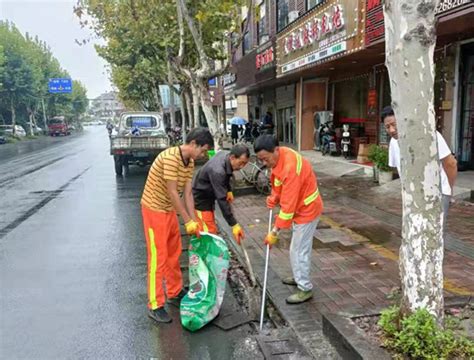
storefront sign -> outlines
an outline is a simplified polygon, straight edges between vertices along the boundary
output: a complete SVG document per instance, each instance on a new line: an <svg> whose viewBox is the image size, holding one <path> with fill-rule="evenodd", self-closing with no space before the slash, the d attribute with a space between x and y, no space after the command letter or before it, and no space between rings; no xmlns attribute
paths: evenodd
<svg viewBox="0 0 474 360"><path fill-rule="evenodd" d="M347 51L356 51L363 48L364 30L363 21L364 11L351 0L327 0L297 19L277 35L275 52L277 77L309 64L313 66L325 61L329 61L333 55L341 56ZM364 2L360 1L361 7Z"/></svg>
<svg viewBox="0 0 474 360"><path fill-rule="evenodd" d="M344 27L344 17L342 5L337 4L329 7L328 10L318 17L311 19L285 37L284 44L285 54L288 54L312 44L317 41L320 41L340 30Z"/></svg>
<svg viewBox="0 0 474 360"><path fill-rule="evenodd" d="M259 70L267 67L274 62L274 50L273 46L264 51L256 54L256 68Z"/></svg>
<svg viewBox="0 0 474 360"><path fill-rule="evenodd" d="M435 14L439 14L456 8L469 3L473 0L441 0L435 10Z"/></svg>
<svg viewBox="0 0 474 360"><path fill-rule="evenodd" d="M384 40L384 17L382 1L380 0L368 0L366 10L366 31L365 42L366 46L369 46L380 40Z"/></svg>
<svg viewBox="0 0 474 360"><path fill-rule="evenodd" d="M282 65L281 73L284 73L318 61L336 54L346 51L347 44L344 40L344 42L339 43L332 46L323 50L312 53L305 56L301 58L286 64Z"/></svg>
<svg viewBox="0 0 474 360"><path fill-rule="evenodd" d="M236 74L234 73L228 73L224 75L223 75L222 79L222 83L223 87L226 87L231 85L235 83L236 81Z"/></svg>
<svg viewBox="0 0 474 360"><path fill-rule="evenodd" d="M368 92L367 104L367 108L368 116L376 116L377 114L377 93L376 89L369 89Z"/></svg>
<svg viewBox="0 0 474 360"><path fill-rule="evenodd" d="M385 32L384 23L384 17L382 0L367 0L366 17L366 32L365 43L367 47L379 41L383 41ZM438 16L445 12L462 6L471 3L472 0L441 0L435 10L435 15Z"/></svg>

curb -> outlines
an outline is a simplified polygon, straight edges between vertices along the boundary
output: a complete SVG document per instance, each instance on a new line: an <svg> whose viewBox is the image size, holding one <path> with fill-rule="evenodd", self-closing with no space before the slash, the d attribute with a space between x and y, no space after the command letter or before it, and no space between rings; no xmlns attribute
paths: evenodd
<svg viewBox="0 0 474 360"><path fill-rule="evenodd" d="M331 343L336 349L343 359L372 360L388 360L392 358L388 352L381 348L373 345L366 340L366 336L361 329L348 318L333 314L327 314L323 313L323 332L329 339Z"/></svg>

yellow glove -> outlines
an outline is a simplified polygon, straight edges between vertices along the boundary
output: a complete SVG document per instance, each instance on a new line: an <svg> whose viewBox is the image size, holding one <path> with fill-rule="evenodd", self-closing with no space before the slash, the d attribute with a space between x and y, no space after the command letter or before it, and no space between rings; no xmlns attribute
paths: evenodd
<svg viewBox="0 0 474 360"><path fill-rule="evenodd" d="M235 240L239 246L241 244L241 240L244 239L244 233L242 228L239 224L235 224L232 228L232 232Z"/></svg>
<svg viewBox="0 0 474 360"><path fill-rule="evenodd" d="M195 221L193 220L189 220L185 225L185 229L187 234L192 235L194 235L199 238L200 236L199 228L199 224Z"/></svg>
<svg viewBox="0 0 474 360"><path fill-rule="evenodd" d="M264 242L266 245L270 245L270 247L278 242L278 234L272 231L270 232L269 232L265 238Z"/></svg>
<svg viewBox="0 0 474 360"><path fill-rule="evenodd" d="M234 201L234 197L233 192L229 191L231 192L227 192L227 194L226 198L227 202L232 203Z"/></svg>

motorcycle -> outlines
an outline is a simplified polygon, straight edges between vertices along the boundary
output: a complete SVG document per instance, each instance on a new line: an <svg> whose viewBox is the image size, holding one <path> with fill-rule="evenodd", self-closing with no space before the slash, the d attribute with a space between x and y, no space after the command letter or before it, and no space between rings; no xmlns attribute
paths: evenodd
<svg viewBox="0 0 474 360"><path fill-rule="evenodd" d="M332 122L326 122L328 123L321 124L319 132L320 136L321 150L323 156L327 154L333 154L337 153L337 148L336 141L335 132L333 128Z"/></svg>
<svg viewBox="0 0 474 360"><path fill-rule="evenodd" d="M345 159L349 158L351 150L351 146L350 129L349 124L343 124L342 128L343 128L342 134L341 145L341 146L342 153Z"/></svg>
<svg viewBox="0 0 474 360"><path fill-rule="evenodd" d="M170 140L171 144L175 145L182 144L182 129L178 126L173 127L175 128L171 128L167 129L167 134Z"/></svg>

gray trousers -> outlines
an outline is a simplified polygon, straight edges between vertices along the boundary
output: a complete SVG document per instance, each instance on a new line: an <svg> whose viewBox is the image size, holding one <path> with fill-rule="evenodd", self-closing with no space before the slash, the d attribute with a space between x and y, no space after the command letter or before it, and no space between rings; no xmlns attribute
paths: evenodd
<svg viewBox="0 0 474 360"><path fill-rule="evenodd" d="M311 259L313 239L316 228L319 221L319 217L311 222L303 224L293 224L291 243L290 248L290 260L293 276L300 290L307 291L311 290L313 286L311 282L310 272L311 268Z"/></svg>
<svg viewBox="0 0 474 360"><path fill-rule="evenodd" d="M446 231L447 223L447 217L450 204L451 196L449 195L444 195L443 193L442 198L442 203L443 221L444 231Z"/></svg>

